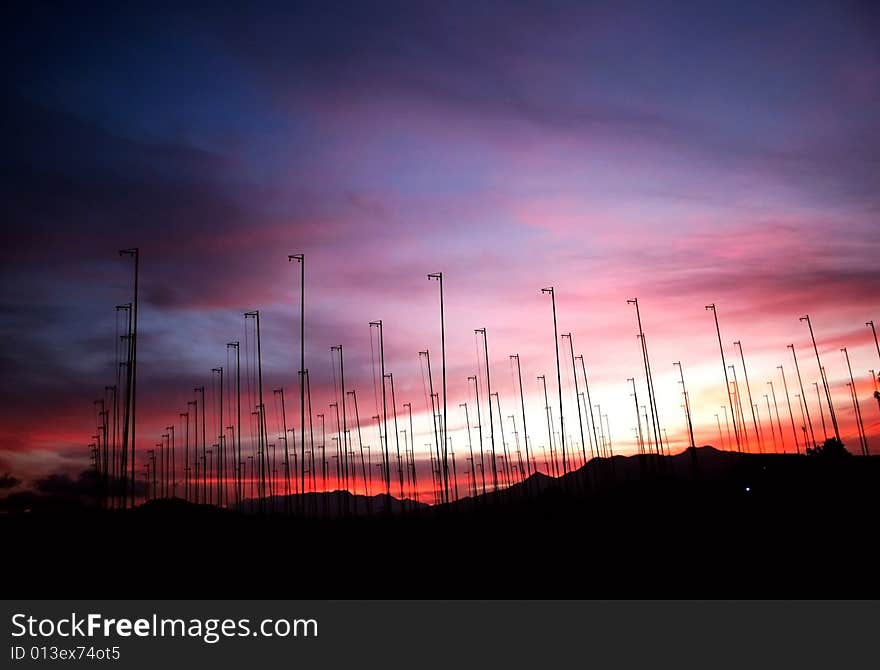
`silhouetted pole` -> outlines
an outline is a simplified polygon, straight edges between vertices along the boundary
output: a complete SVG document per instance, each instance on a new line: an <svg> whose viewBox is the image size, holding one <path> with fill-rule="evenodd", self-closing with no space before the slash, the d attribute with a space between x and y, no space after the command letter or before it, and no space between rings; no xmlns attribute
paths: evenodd
<svg viewBox="0 0 880 670"><path fill-rule="evenodd" d="M593 440L592 444L595 444L598 453L598 435L595 423L595 419L593 413L593 407L591 401L590 389L583 355L578 355L576 358L580 360L584 382L586 396L586 404L589 409L590 415L590 421Z"/></svg>
<svg viewBox="0 0 880 670"><path fill-rule="evenodd" d="M727 410L727 406L721 406L723 411L725 419L725 424L727 432L727 438L729 447L732 449L733 445L733 442L730 429L730 424L728 419Z"/></svg>
<svg viewBox="0 0 880 670"><path fill-rule="evenodd" d="M469 420L468 407L467 403L460 403L459 406L463 408L465 412L467 434L468 436L468 442L473 478L473 494L475 498L477 494L476 467L476 463L474 459L474 453L472 443L471 427Z"/></svg>
<svg viewBox="0 0 880 670"><path fill-rule="evenodd" d="M396 400L393 377L393 373L388 373L387 376L390 381L392 400L392 410L395 435L397 458L398 466L399 482L401 498L404 496L403 489L403 472L401 456L399 446L399 432L396 409Z"/></svg>
<svg viewBox="0 0 880 670"><path fill-rule="evenodd" d="M514 437L514 443L516 448L517 462L519 470L519 478L521 482L526 478L526 474L523 465L522 452L520 446L519 435L516 426L516 419L515 415L508 415L512 423L512 429Z"/></svg>
<svg viewBox="0 0 880 670"><path fill-rule="evenodd" d="M730 384L720 331L716 307L714 303L705 307L706 310L712 310L715 322L722 362L725 380L725 384L728 396L733 422L734 433L736 441L737 450L741 452L742 448L739 432L737 426L733 400L730 388Z"/></svg>
<svg viewBox="0 0 880 670"><path fill-rule="evenodd" d="M721 425L719 414L715 413L714 415L716 419L719 436L719 441L723 450L725 447L724 438Z"/></svg>
<svg viewBox="0 0 880 670"><path fill-rule="evenodd" d="M151 466L152 482L151 490L154 497L158 498L159 496L157 493L158 489L157 484L157 478L156 455L154 450L148 450L148 458Z"/></svg>
<svg viewBox="0 0 880 670"><path fill-rule="evenodd" d="M478 428L478 434L480 449L480 458L481 479L483 495L487 493L485 477L484 454L484 441L482 431L481 411L479 397L479 385L476 375L474 376L469 376L468 380L474 382L475 392L475 398L477 410Z"/></svg>
<svg viewBox="0 0 880 670"><path fill-rule="evenodd" d="M789 392L783 366L781 365L777 366L780 371L784 387L784 391L791 421L791 427L793 432L797 454L800 454L799 442L791 405Z"/></svg>
<svg viewBox="0 0 880 670"><path fill-rule="evenodd" d="M348 454L350 448L348 441L347 415L346 410L345 399L346 395L344 377L344 366L343 345L331 346L331 351L339 351L340 369L341 403L342 415L342 434L341 441L343 454L342 455L342 471L346 489L349 487L349 477Z"/></svg>
<svg viewBox="0 0 880 670"><path fill-rule="evenodd" d="M770 387L777 421L777 425L780 437L780 441L782 450L782 453L786 453L785 446L785 442L783 430L780 416L778 406L777 398L775 394L775 389L772 380L766 382Z"/></svg>
<svg viewBox="0 0 880 670"><path fill-rule="evenodd" d="M635 308L637 317L638 333L642 350L648 395L648 405L650 409L651 422L650 426L655 435L656 441L660 448L660 453L662 456L662 439L659 415L659 408L657 403L653 385L652 369L647 348L646 337L641 322L638 298L628 299L627 304L633 304Z"/></svg>
<svg viewBox="0 0 880 670"><path fill-rule="evenodd" d="M129 503L129 484L133 492L135 485L135 479L129 473L128 463L130 438L131 382L132 369L131 365L132 315L132 307L131 302L123 305L116 306L117 320L119 311L124 311L126 315L126 334L119 338L126 343L125 361L120 363L117 371L119 383L121 386L121 368L125 366L125 374L124 395L119 467L121 480L121 490L120 495L121 507L126 508Z"/></svg>
<svg viewBox="0 0 880 670"><path fill-rule="evenodd" d="M840 442L840 435L836 416L831 398L829 387L820 358L809 315L805 315L798 320L807 322L810 333L822 380L831 420L836 439Z"/></svg>
<svg viewBox="0 0 880 670"><path fill-rule="evenodd" d="M413 422L412 406L411 402L407 402L402 405L408 409L408 414L412 459L411 466L411 471L412 485L416 502L418 502L417 477L415 463L415 436Z"/></svg>
<svg viewBox="0 0 880 670"><path fill-rule="evenodd" d="M218 490L218 506L223 506L223 501L224 461L225 457L224 450L224 424L223 420L224 388L224 372L222 367L212 368L212 373L219 373L219 423L218 446L217 460Z"/></svg>
<svg viewBox="0 0 880 670"><path fill-rule="evenodd" d="M749 383L746 364L745 361L741 341L734 341L734 346L739 348L744 374L744 379L746 384L749 403L750 407L754 406ZM763 447L761 434L758 428L758 423L755 411L754 409L751 410L756 436L759 441L759 449L763 452Z"/></svg>
<svg viewBox="0 0 880 670"><path fill-rule="evenodd" d="M185 431L184 476L184 499L189 500L189 420L189 412L184 412L179 414L185 421Z"/></svg>
<svg viewBox="0 0 880 670"><path fill-rule="evenodd" d="M859 434L863 455L868 456L867 440L861 414L853 375L847 348L843 347L840 351L844 354L851 382L852 396Z"/></svg>
<svg viewBox="0 0 880 670"><path fill-rule="evenodd" d="M828 434L824 415L824 411L822 407L822 402L821 391L820 393L818 382L812 382L814 387L817 395L817 404L819 408L822 427L823 436L823 440L828 440Z"/></svg>
<svg viewBox="0 0 880 670"><path fill-rule="evenodd" d="M485 366L487 382L487 402L489 410L490 430L490 440L493 478L493 491L498 489L497 468L494 429L494 423L491 399L492 394L491 385L487 337L486 328L475 329L475 333L482 334L484 342L484 346Z"/></svg>
<svg viewBox="0 0 880 670"><path fill-rule="evenodd" d="M258 426L260 437L260 443L263 448L260 459L261 509L263 505L262 499L265 497L268 452L265 448L268 442L266 430L265 407L263 396L262 369L261 342L260 315L259 309L251 312L245 313L245 318L251 317L255 319L256 329L257 359L258 382L259 422ZM269 497L272 498L273 494L272 483L271 478L269 478Z"/></svg>
<svg viewBox="0 0 880 670"><path fill-rule="evenodd" d="M607 444L609 453L609 457L613 459L613 447L611 437L610 424L608 414L603 414L606 428L607 440ZM667 455L669 455L668 452L668 437L667 440Z"/></svg>
<svg viewBox="0 0 880 670"><path fill-rule="evenodd" d="M561 336L563 338L568 338L570 346L570 352L574 385L578 415L579 429L584 463L587 463L586 445L586 441L584 437L583 422L581 411L580 399L574 355L572 334L570 332Z"/></svg>
<svg viewBox="0 0 880 670"><path fill-rule="evenodd" d="M683 369L680 362L674 362L673 365L678 367L680 374L680 381L685 401L686 418L690 440L690 446L696 448L689 400L683 375Z"/></svg>
<svg viewBox="0 0 880 670"><path fill-rule="evenodd" d="M303 372L305 370L304 353L305 349L304 342L304 317L305 311L304 290L305 286L304 281L304 254L296 254L287 256L289 261L298 261L301 270L300 331L300 389L301 411L301 447L300 470L301 490L305 492L305 439L306 421L304 377ZM303 497L303 506L300 511L304 511L305 497Z"/></svg>
<svg viewBox="0 0 880 670"><path fill-rule="evenodd" d="M802 412L805 413L806 419L806 425L809 429L810 437L815 448L817 445L808 407L806 401L806 397L795 349L793 343L786 346L791 350L801 393L800 392L801 401L803 404Z"/></svg>
<svg viewBox="0 0 880 670"><path fill-rule="evenodd" d="M645 447L642 430L637 391L634 378L627 378L627 381L631 382L633 391L631 395L634 399L634 403L637 421L637 430L639 450L641 454L645 452Z"/></svg>
<svg viewBox="0 0 880 670"><path fill-rule="evenodd" d="M119 250L120 256L126 255L132 257L134 261L134 283L132 315L133 326L131 335L130 348L131 353L129 363L131 383L129 389L131 400L130 422L131 452L131 479L132 483L131 500L131 508L135 507L135 493L134 489L136 456L135 452L136 442L136 401L137 379L137 352L139 271L139 248Z"/></svg>
<svg viewBox="0 0 880 670"><path fill-rule="evenodd" d="M111 403L113 418L111 433L111 441L110 468L112 485L111 500L111 505L115 507L119 507L118 493L121 480L117 471L118 444L117 440L118 436L118 401L117 397L118 385L105 386L105 392L112 392L112 399ZM119 374L119 369L117 365L117 377Z"/></svg>
<svg viewBox="0 0 880 670"><path fill-rule="evenodd" d="M311 399L309 369L304 369L299 374L303 378L306 391L309 435L310 461L310 468L312 475L312 489L313 493L317 493L317 485L316 481L317 473L317 469L315 466L315 449L314 438L313 415ZM313 497L315 514L317 517L317 496ZM324 427L323 416L322 419L322 451L323 449ZM301 511L305 512L305 502Z"/></svg>
<svg viewBox="0 0 880 670"><path fill-rule="evenodd" d="M240 363L240 343L236 341L237 342L227 343L227 349L232 348L235 350L236 360L236 429L234 451L237 467L236 490L236 502L240 507L243 496L243 491L242 484L243 474L241 470L241 390Z"/></svg>
<svg viewBox="0 0 880 670"><path fill-rule="evenodd" d="M567 461L565 441L565 435L562 394L561 381L561 370L559 350L559 338L557 326L557 320L554 287L550 287L541 289L542 294L546 293L551 296L551 300L554 331L554 342L556 359L558 395L559 402L560 436L561 445L563 474L567 474Z"/></svg>
<svg viewBox="0 0 880 670"><path fill-rule="evenodd" d="M352 397L354 407L359 447L361 458L362 472L365 496L367 496L367 510L369 515L371 512L370 490L368 484L363 442L357 402L356 391L354 390L348 392ZM410 411L410 419L411 417L411 409Z"/></svg>
<svg viewBox="0 0 880 670"><path fill-rule="evenodd" d="M453 500L458 500L459 496L458 488L457 475L457 470L456 466L454 449L451 443L451 438L449 438L449 450L452 462L453 478L454 490L453 488L454 496Z"/></svg>
<svg viewBox="0 0 880 670"><path fill-rule="evenodd" d="M806 423L804 405L803 398L801 394L795 394L795 396L798 400L800 412L802 417L802 428L805 445L805 449L809 454L809 450L807 446L807 442L808 440ZM813 439L814 449L816 446L815 438Z"/></svg>
<svg viewBox="0 0 880 670"><path fill-rule="evenodd" d="M170 448L169 478L171 489L171 496L176 498L176 480L175 476L176 470L175 445L175 425L165 427L169 432L170 438L169 442Z"/></svg>
<svg viewBox="0 0 880 670"><path fill-rule="evenodd" d="M878 338L873 320L871 320L866 322L866 326L870 328L872 332L875 343L876 351L877 349L878 358L880 358L880 341L878 341Z"/></svg>
<svg viewBox="0 0 880 670"><path fill-rule="evenodd" d="M545 412L547 420L548 438L548 444L551 451L551 455L552 457L553 443L552 421L550 414L549 398L547 390L545 375L540 375L536 378L542 382L544 396L545 398ZM555 467L555 461L551 457L551 462ZM554 476L558 476L558 472L556 472L554 467Z"/></svg>
<svg viewBox="0 0 880 670"><path fill-rule="evenodd" d="M728 365L729 369L733 377L735 408L737 410L740 421L740 425L742 429L743 444L747 452L752 452L749 444L747 432L745 426L746 424L741 394L739 389L737 377L735 369L735 365Z"/></svg>
<svg viewBox="0 0 880 670"><path fill-rule="evenodd" d="M426 275L429 280L435 279L439 282L440 296L441 343L442 384L443 390L443 415L442 432L441 437L444 445L443 458L443 466L444 476L443 481L445 496L448 503L449 497L448 466L448 450L446 429L447 415L447 378L445 334L444 296L443 291L443 272L437 272Z"/></svg>
<svg viewBox="0 0 880 670"><path fill-rule="evenodd" d="M202 491L201 498L203 504L207 499L207 485L206 468L203 466L207 463L206 452L207 448L206 443L206 431L205 386L194 387L194 393L201 393L201 400L200 404L201 412L202 451Z"/></svg>
<svg viewBox="0 0 880 670"><path fill-rule="evenodd" d="M390 497L391 484L390 479L389 447L387 438L388 432L387 419L387 405L385 379L384 342L382 320L370 322L370 327L377 327L379 335L380 363L381 368L382 388L383 423L385 439L384 444L384 469L386 489L386 495ZM389 499L387 512L390 511L390 501Z"/></svg>
<svg viewBox="0 0 880 670"><path fill-rule="evenodd" d="M775 433L775 428L773 424L773 414L771 408L769 394L763 394L766 402L770 426L774 452L778 453L779 449Z"/></svg>
<svg viewBox="0 0 880 670"><path fill-rule="evenodd" d="M327 482L327 471L326 448L326 428L325 415L322 413L316 415L321 421L321 453L322 487L322 491L324 494L328 491ZM322 495L325 517L327 512L327 497L326 495Z"/></svg>
<svg viewBox="0 0 880 670"><path fill-rule="evenodd" d="M518 354L514 354L509 357L516 360L517 374L519 389L521 403L522 421L522 430L524 439L526 458L526 465L529 477L532 473L531 466L531 460L529 456L529 446L524 397L520 358Z"/></svg>
<svg viewBox="0 0 880 670"><path fill-rule="evenodd" d="M283 437L284 445L284 457L283 464L285 475L286 491L284 509L287 514L291 514L291 502L290 497L292 492L291 481L291 474L289 458L289 451L287 441L287 434L288 432L286 418L286 411L284 393L284 387L272 390L274 394L279 395L281 408ZM296 447L294 432L294 451Z"/></svg>
<svg viewBox="0 0 880 670"><path fill-rule="evenodd" d="M496 392L490 395L490 407L491 405L491 396L495 396L499 417L499 424L501 433L502 449L507 470L502 472L506 475L508 488L511 484L510 480L509 461L508 452L503 427L503 414L500 405L500 401L499 394Z"/></svg>

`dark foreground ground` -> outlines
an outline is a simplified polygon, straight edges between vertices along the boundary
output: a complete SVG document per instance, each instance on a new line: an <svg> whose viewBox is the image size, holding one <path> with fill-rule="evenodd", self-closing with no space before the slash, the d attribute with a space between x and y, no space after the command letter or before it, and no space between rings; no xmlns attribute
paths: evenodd
<svg viewBox="0 0 880 670"><path fill-rule="evenodd" d="M134 511L117 512L77 509L4 513L0 516L6 597L293 598L697 598L781 597L790 598L880 598L877 545L880 492L880 458L733 455L700 449L700 469L693 470L689 453L677 456L664 467L648 467L634 459L620 459L614 471L593 469L588 492L577 474L558 484L543 479L528 490L487 500L466 500L453 508L406 515L323 519L249 515L191 506L181 501L162 501Z"/></svg>

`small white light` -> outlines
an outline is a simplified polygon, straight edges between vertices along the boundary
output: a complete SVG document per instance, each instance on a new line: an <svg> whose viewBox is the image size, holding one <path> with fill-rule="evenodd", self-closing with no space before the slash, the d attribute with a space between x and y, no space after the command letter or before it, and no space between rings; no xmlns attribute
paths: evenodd
<svg viewBox="0 0 880 670"><path fill-rule="evenodd" d="M746 492L750 492L751 488L750 490L750 487L746 487L745 490Z"/></svg>

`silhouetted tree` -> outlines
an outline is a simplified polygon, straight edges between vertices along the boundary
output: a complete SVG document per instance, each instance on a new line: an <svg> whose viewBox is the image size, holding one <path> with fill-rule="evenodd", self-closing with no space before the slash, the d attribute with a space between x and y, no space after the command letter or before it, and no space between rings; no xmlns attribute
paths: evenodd
<svg viewBox="0 0 880 670"><path fill-rule="evenodd" d="M13 476L8 473L4 473L6 474L0 475L0 490L14 488L20 484L21 480Z"/></svg>
<svg viewBox="0 0 880 670"><path fill-rule="evenodd" d="M835 437L830 437L822 444L815 447L807 447L806 452L808 456L815 456L827 458L837 458L846 457L851 455L845 448L842 442Z"/></svg>

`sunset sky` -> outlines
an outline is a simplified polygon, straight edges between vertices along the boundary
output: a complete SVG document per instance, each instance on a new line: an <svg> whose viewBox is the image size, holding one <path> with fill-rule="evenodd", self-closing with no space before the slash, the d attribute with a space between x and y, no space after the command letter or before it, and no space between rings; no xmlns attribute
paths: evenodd
<svg viewBox="0 0 880 670"><path fill-rule="evenodd" d="M733 340L742 341L754 400L766 421L767 381L775 383L788 451L794 447L778 365L784 365L792 398L798 391L788 343L795 345L816 430L822 432L813 382L820 379L803 314L811 315L846 446L859 451L842 346L848 347L872 453L880 453L880 413L868 373L880 365L867 320L880 324L880 243L880 13L872 2L725 3L451 2L250 3L237 9L167 3L120 7L23 3L5 18L2 188L6 219L0 263L0 469L23 480L86 468L95 421L93 402L115 378L116 305L130 301L131 264L116 251L137 246L142 253L138 450L151 448L217 366L227 366L226 342L245 339L243 311L261 310L265 388L286 388L289 423L298 425L299 269L286 255L306 254L306 342L315 411L328 413L333 385L330 345L344 344L347 390L357 389L365 441L377 449L369 321L383 319L387 369L393 373L402 430L405 401L414 405L418 451L431 439L418 351L429 347L438 386L440 339L437 286L425 274L442 270L446 297L450 432L462 482L467 444L461 401L476 413L466 379L478 371L474 328L487 328L493 391L499 391L508 443L518 405L508 356L520 353L532 447L548 444L542 392L536 377L545 373L559 429L551 301L539 289L555 286L560 333L573 333L575 354L584 354L594 402L607 414L615 453L634 453L635 415L627 377L636 378L641 403L647 400L634 310L625 300L638 296L655 376L660 418L675 452L688 444L676 361L681 361L692 403L697 443L720 446L715 415L727 401L714 323L704 305L716 303L728 362L743 370ZM567 339L560 343L566 434L579 443Z"/></svg>

